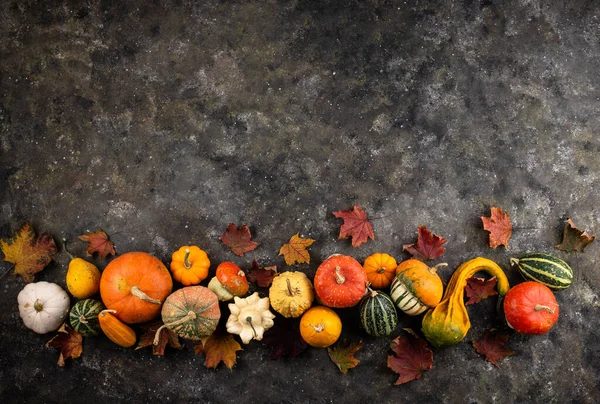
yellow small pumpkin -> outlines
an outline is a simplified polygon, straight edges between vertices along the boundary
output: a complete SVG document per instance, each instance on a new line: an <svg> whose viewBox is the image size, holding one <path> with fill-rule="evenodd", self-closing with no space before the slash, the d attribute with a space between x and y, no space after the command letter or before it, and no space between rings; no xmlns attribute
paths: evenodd
<svg viewBox="0 0 600 404"><path fill-rule="evenodd" d="M310 308L314 299L313 285L308 277L302 272L295 272L289 271L282 273L275 277L269 290L269 298L273 309L287 318L295 318L301 316L306 310Z"/></svg>
<svg viewBox="0 0 600 404"><path fill-rule="evenodd" d="M66 282L67 288L72 295L79 299L84 299L89 297L98 292L100 284L101 274L97 267L93 264L81 258L72 255L67 248L66 239L62 239L65 250L71 259L69 263L66 278Z"/></svg>
<svg viewBox="0 0 600 404"><path fill-rule="evenodd" d="M186 286L197 285L208 276L210 261L205 251L196 246L184 246L173 253L170 268L174 279L182 284Z"/></svg>
<svg viewBox="0 0 600 404"><path fill-rule="evenodd" d="M372 288L379 289L383 289L389 287L396 274L397 261L393 257L385 253L375 253L365 259L363 266L367 274L367 278L370 283Z"/></svg>

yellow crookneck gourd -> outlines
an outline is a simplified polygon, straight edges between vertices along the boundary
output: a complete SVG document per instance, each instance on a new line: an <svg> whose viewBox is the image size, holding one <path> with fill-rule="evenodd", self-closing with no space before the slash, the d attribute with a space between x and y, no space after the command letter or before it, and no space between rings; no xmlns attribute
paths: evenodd
<svg viewBox="0 0 600 404"><path fill-rule="evenodd" d="M422 324L422 331L429 342L437 348L441 348L457 344L465 337L471 325L464 301L464 289L468 279L478 272L483 271L497 278L497 289L500 296L505 296L510 287L508 279L502 269L494 262L485 258L477 257L462 264L453 274L441 301L435 308L431 309L425 314Z"/></svg>

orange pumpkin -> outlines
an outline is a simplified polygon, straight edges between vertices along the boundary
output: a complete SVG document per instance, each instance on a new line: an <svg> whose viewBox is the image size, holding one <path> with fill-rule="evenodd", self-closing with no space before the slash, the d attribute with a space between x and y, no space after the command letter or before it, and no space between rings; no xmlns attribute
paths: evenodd
<svg viewBox="0 0 600 404"><path fill-rule="evenodd" d="M183 246L172 254L172 259L170 266L173 278L177 281L186 286L197 285L208 276L210 261L205 251L196 246Z"/></svg>
<svg viewBox="0 0 600 404"><path fill-rule="evenodd" d="M314 347L323 348L330 346L337 341L341 333L342 325L340 318L332 309L322 306L316 306L311 308L303 314L300 323L300 332L303 339L310 345Z"/></svg>
<svg viewBox="0 0 600 404"><path fill-rule="evenodd" d="M366 258L363 265L366 272L368 280L373 288L382 289L389 287L396 274L397 261L389 254L381 253L376 253Z"/></svg>
<svg viewBox="0 0 600 404"><path fill-rule="evenodd" d="M317 269L314 279L314 286L316 294L322 303L329 307L340 308L352 307L358 303L366 293L367 275L360 263L350 256L335 254L324 261Z"/></svg>
<svg viewBox="0 0 600 404"><path fill-rule="evenodd" d="M98 320L101 328L106 336L113 342L123 347L127 348L132 347L135 343L137 338L135 332L128 326L114 316L115 312L114 310L103 310L98 316Z"/></svg>
<svg viewBox="0 0 600 404"><path fill-rule="evenodd" d="M171 276L163 263L149 254L142 252L131 252L122 255L110 262L103 271L100 283L101 298L107 309L116 311L115 316L120 320L126 323L142 323L151 320L159 315L162 303L171 292L173 284Z"/></svg>
<svg viewBox="0 0 600 404"><path fill-rule="evenodd" d="M390 295L396 306L407 314L415 316L422 313L428 309L436 306L441 300L443 293L443 284L436 270L441 266L446 266L446 263L439 264L434 267L430 267L421 261L414 259L410 259L400 263L396 269L397 274L391 285Z"/></svg>

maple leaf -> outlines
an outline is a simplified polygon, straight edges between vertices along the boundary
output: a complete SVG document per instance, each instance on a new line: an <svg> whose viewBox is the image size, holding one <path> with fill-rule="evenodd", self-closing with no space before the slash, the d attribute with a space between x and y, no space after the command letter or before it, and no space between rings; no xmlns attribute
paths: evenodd
<svg viewBox="0 0 600 404"><path fill-rule="evenodd" d="M292 265L296 263L310 263L310 256L307 248L315 242L315 240L308 238L303 238L299 237L299 233L297 233L291 237L289 243L285 244L280 248L279 255L283 255L285 259L287 265Z"/></svg>
<svg viewBox="0 0 600 404"><path fill-rule="evenodd" d="M374 232L371 224L367 219L367 215L361 208L356 205L355 204L353 210L345 210L333 212L336 218L342 218L344 222L341 227L338 239L344 239L352 237L352 246L357 247L366 242L370 238L374 241Z"/></svg>
<svg viewBox="0 0 600 404"><path fill-rule="evenodd" d="M176 349L182 349L183 345L180 343L179 338L175 333L166 327L161 330L159 337L158 344L154 345L154 340L157 330L164 324L159 320L142 326L142 332L140 336L136 350L151 346L152 348L153 355L158 356L164 356L165 347L169 346Z"/></svg>
<svg viewBox="0 0 600 404"><path fill-rule="evenodd" d="M195 353L198 355L203 353L205 356L205 361L204 365L208 368L216 368L220 362L223 362L227 368L232 369L237 359L236 351L243 350L238 342L233 337L233 335L226 332L221 329L217 329L210 337L206 338L194 346Z"/></svg>
<svg viewBox="0 0 600 404"><path fill-rule="evenodd" d="M114 255L116 254L113 242L109 238L109 237L102 229L98 228L97 232L90 233L83 235L78 236L79 239L88 243L86 250L87 256L91 256L95 253L98 253L99 258L103 259L109 254Z"/></svg>
<svg viewBox="0 0 600 404"><path fill-rule="evenodd" d="M493 296L498 294L495 288L497 281L496 276L486 280L482 278L470 277L472 278L467 279L467 284L465 288L466 295L469 299L466 303L466 305L470 305L478 303L488 297Z"/></svg>
<svg viewBox="0 0 600 404"><path fill-rule="evenodd" d="M342 373L347 374L349 369L355 368L359 364L360 360L356 359L354 356L358 350L362 348L364 342L360 341L344 345L337 344L332 347L328 347L327 351L329 356L333 363L337 365L339 369Z"/></svg>
<svg viewBox="0 0 600 404"><path fill-rule="evenodd" d="M277 266L272 266L261 268L256 260L253 260L251 269L249 271L247 277L249 281L255 283L260 287L266 288L270 286L274 278L277 274Z"/></svg>
<svg viewBox="0 0 600 404"><path fill-rule="evenodd" d="M423 261L436 259L444 254L445 248L441 246L447 242L445 238L434 234L428 230L426 226L420 226L418 229L418 239L417 243L404 245L402 249L413 255L413 258Z"/></svg>
<svg viewBox="0 0 600 404"><path fill-rule="evenodd" d="M395 354L388 356L388 365L394 372L399 374L399 378L396 380L395 385L403 384L411 381L420 378L423 372L432 368L433 364L433 353L424 340L419 337L410 329L405 329L408 334L399 336L391 342L390 347Z"/></svg>
<svg viewBox="0 0 600 404"><path fill-rule="evenodd" d="M57 335L50 340L46 345L46 347L53 347L60 348L60 355L57 364L62 367L65 365L65 360L69 358L77 358L81 356L83 348L82 345L83 339L82 335L73 329L65 323L59 329Z"/></svg>
<svg viewBox="0 0 600 404"><path fill-rule="evenodd" d="M33 282L35 274L43 270L46 265L52 260L54 255L57 251L55 243L52 237L49 233L45 233L36 238L35 232L29 223L24 223L21 227L13 236L10 240L0 240L0 248L4 254L4 261L14 263L14 274L20 275L26 282Z"/></svg>
<svg viewBox="0 0 600 404"><path fill-rule="evenodd" d="M485 356L485 359L498 367L498 361L506 357L516 354L516 352L506 348L505 345L511 336L505 332L497 332L494 328L487 331L477 340L472 341L473 346L478 353Z"/></svg>
<svg viewBox="0 0 600 404"><path fill-rule="evenodd" d="M578 252L584 252L584 248L595 240L595 236L590 237L586 232L578 229L577 228L571 219L567 219L564 226L562 243L556 245L556 248L560 249L567 252L577 251Z"/></svg>
<svg viewBox="0 0 600 404"><path fill-rule="evenodd" d="M243 225L238 227L234 224L230 223L221 239L224 244L231 248L234 253L239 256L243 256L247 252L251 251L258 247L259 243L252 241L250 241L251 235L250 231L247 225Z"/></svg>
<svg viewBox="0 0 600 404"><path fill-rule="evenodd" d="M307 344L301 336L299 329L299 318L286 318L278 314L275 320L274 326L265 333L262 341L264 345L271 348L271 352L270 359L275 360L285 357L293 358L299 355L307 348Z"/></svg>
<svg viewBox="0 0 600 404"><path fill-rule="evenodd" d="M485 230L490 232L489 239L489 245L491 248L495 248L503 244L507 250L508 248L508 243L512 233L512 226L509 214L496 207L491 207L491 217L481 217L484 229Z"/></svg>

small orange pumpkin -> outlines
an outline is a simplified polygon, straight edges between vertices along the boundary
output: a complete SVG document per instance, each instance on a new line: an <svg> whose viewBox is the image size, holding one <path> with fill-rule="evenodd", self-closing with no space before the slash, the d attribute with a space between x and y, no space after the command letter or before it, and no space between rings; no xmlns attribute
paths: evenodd
<svg viewBox="0 0 600 404"><path fill-rule="evenodd" d="M385 253L375 253L365 259L363 266L367 274L367 278L370 283L372 288L379 289L383 289L389 287L396 274L397 261L393 257Z"/></svg>
<svg viewBox="0 0 600 404"><path fill-rule="evenodd" d="M335 254L323 261L317 270L314 279L314 285L315 291L321 302L327 306L337 308L344 308L351 307L357 304L366 293L367 279L367 275L360 263L350 256Z"/></svg>
<svg viewBox="0 0 600 404"><path fill-rule="evenodd" d="M303 315L300 322L300 333L305 342L314 347L323 348L330 346L338 340L342 330L342 323L337 313L328 307L320 306L315 306L306 311Z"/></svg>
<svg viewBox="0 0 600 404"><path fill-rule="evenodd" d="M149 254L142 252L129 252L116 258L107 265L102 274L100 285L101 298L107 309L116 310L115 316L120 320L126 323L142 323L151 320L159 315L162 303L171 292L173 284L170 273L162 262Z"/></svg>
<svg viewBox="0 0 600 404"><path fill-rule="evenodd" d="M114 316L115 310L102 310L97 317L101 328L105 335L113 342L123 347L128 348L133 346L136 341L136 334L131 328Z"/></svg>
<svg viewBox="0 0 600 404"><path fill-rule="evenodd" d="M443 292L443 284L437 272L438 267L448 265L444 263L439 264L434 267L430 267L421 261L414 259L411 259L401 262L396 269L396 276L392 283L390 293L392 299L398 308L410 315L417 315L422 313L428 309L436 306L442 298Z"/></svg>
<svg viewBox="0 0 600 404"><path fill-rule="evenodd" d="M208 276L210 261L206 252L195 246L183 246L172 254L172 260L170 264L170 269L175 280L186 286L197 285Z"/></svg>

